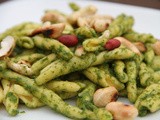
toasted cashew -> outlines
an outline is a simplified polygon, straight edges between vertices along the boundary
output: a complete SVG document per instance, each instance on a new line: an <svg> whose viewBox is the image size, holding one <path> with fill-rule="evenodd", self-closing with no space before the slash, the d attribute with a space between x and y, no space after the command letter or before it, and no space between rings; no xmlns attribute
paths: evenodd
<svg viewBox="0 0 160 120"><path fill-rule="evenodd" d="M108 27L110 23L110 21L109 20L97 19L96 19L94 23L93 27L97 32L101 32L105 31Z"/></svg>
<svg viewBox="0 0 160 120"><path fill-rule="evenodd" d="M89 26L88 21L87 23L86 17L80 17L77 19L77 23L79 27L88 26Z"/></svg>
<svg viewBox="0 0 160 120"><path fill-rule="evenodd" d="M78 27L79 25L80 27L83 26L87 26L91 27L95 29L95 31L100 32L102 32L106 30L111 22L112 22L113 19L107 16L103 15L90 15L92 16L87 16L79 17L77 20Z"/></svg>
<svg viewBox="0 0 160 120"><path fill-rule="evenodd" d="M69 17L68 15L68 19L69 23L74 24L76 24L78 18L81 17L93 15L96 13L97 9L95 6L89 5L91 6L89 6L82 8L79 10L75 12L73 12Z"/></svg>
<svg viewBox="0 0 160 120"><path fill-rule="evenodd" d="M109 102L116 101L118 97L118 92L116 88L111 86L112 87L110 87L99 89L94 93L93 100L94 104L99 107L103 107L107 105Z"/></svg>
<svg viewBox="0 0 160 120"><path fill-rule="evenodd" d="M22 60L17 63L14 62L10 60L7 60L7 63L8 67L17 72L23 75L32 75L33 73L31 69L31 65L26 61Z"/></svg>
<svg viewBox="0 0 160 120"><path fill-rule="evenodd" d="M0 58L9 56L12 52L15 46L15 41L13 37L12 36L8 36L6 37L1 41L1 45L0 46L1 46L0 51Z"/></svg>
<svg viewBox="0 0 160 120"><path fill-rule="evenodd" d="M116 37L113 39L116 39L120 41L122 45L126 46L126 47L134 52L139 55L141 54L138 48L132 43L128 40L122 37Z"/></svg>
<svg viewBox="0 0 160 120"><path fill-rule="evenodd" d="M135 42L134 44L138 49L140 52L145 52L147 50L144 44L145 43L139 42Z"/></svg>
<svg viewBox="0 0 160 120"><path fill-rule="evenodd" d="M65 27L65 23L58 23L56 24L48 25L42 26L42 27L37 29L32 32L30 36L34 36L38 34L42 34L41 33L46 36L52 38L56 38L60 36L61 36L62 33Z"/></svg>
<svg viewBox="0 0 160 120"><path fill-rule="evenodd" d="M78 46L75 51L75 55L77 56L81 56L87 53L85 52L83 47L82 46Z"/></svg>
<svg viewBox="0 0 160 120"><path fill-rule="evenodd" d="M137 118L138 112L137 108L132 105L128 105L121 102L109 102L111 103L107 104L106 109L107 110L113 115L114 120L134 120L135 118L136 116Z"/></svg>
<svg viewBox="0 0 160 120"><path fill-rule="evenodd" d="M152 47L153 47L154 51L156 54L156 55L160 55L160 41L156 41L158 42L154 43Z"/></svg>
<svg viewBox="0 0 160 120"><path fill-rule="evenodd" d="M55 23L59 23L66 22L67 21L66 17L57 11L46 11L46 12L42 18L40 19L44 22L45 22L49 21Z"/></svg>

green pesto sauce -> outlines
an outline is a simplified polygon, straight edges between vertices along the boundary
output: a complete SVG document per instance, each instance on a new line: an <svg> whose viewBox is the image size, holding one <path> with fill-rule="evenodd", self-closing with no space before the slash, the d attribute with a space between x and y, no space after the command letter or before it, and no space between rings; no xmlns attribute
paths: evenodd
<svg viewBox="0 0 160 120"><path fill-rule="evenodd" d="M9 92L6 94L6 98L9 98L10 101L14 103L17 103L18 101L17 97L12 93L14 92Z"/></svg>

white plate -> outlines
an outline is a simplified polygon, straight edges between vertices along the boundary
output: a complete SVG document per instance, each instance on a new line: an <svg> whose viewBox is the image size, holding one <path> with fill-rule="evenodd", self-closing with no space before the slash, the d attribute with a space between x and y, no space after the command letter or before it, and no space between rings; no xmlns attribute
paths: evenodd
<svg viewBox="0 0 160 120"><path fill-rule="evenodd" d="M68 5L69 0L33 0L14 0L0 5L0 32L2 32L6 29L21 22L30 21L40 22L40 19L46 9L57 9L65 13L71 13L71 11ZM160 11L158 10L141 7L138 7L120 4L111 3L107 2L91 1L80 0L75 2L84 7L85 6L89 4L93 4L96 5L100 14L109 14L115 17L121 13L126 13L126 14L134 16L135 20L135 22L134 29L139 32L144 33L152 33L156 38L160 38ZM20 111L25 111L25 113L18 114L18 115L14 117L10 117L4 109L4 107L0 108L0 120L64 120L69 119L51 110L50 108L46 107L39 108L35 109L29 109L23 106L20 106ZM160 118L160 111L157 112L146 116L147 117L140 118L136 118L136 120L159 120ZM123 98L121 101L127 102Z"/></svg>

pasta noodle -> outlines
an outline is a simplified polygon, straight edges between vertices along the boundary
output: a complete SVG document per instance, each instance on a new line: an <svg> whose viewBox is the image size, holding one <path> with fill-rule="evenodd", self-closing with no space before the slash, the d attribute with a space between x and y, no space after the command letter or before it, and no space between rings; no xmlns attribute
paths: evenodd
<svg viewBox="0 0 160 120"><path fill-rule="evenodd" d="M115 119L113 114L106 109L96 106L93 101L93 96L96 90L100 88L106 88L112 86L118 91L120 96L128 98L131 104L134 104L139 113L139 116L145 116L149 112L154 112L159 110L160 108L160 56L155 53L154 44L157 40L150 34L141 34L133 30L134 18L125 14L121 14L115 18L109 15L102 15L96 14L97 8L91 5L83 8L74 3L70 3L70 6L73 10L73 14L67 15L56 10L47 10L42 18L42 24L27 22L17 25L0 34L1 47L0 50L0 104L4 104L5 108L9 115L14 116L19 113L18 107L21 101L29 108L37 108L45 105L69 118L74 119L101 120L110 120ZM72 98L76 99L76 106L72 106L64 101L66 99L72 99ZM56 29L60 26L62 25L62 29ZM57 32L59 35L52 35ZM141 46L144 50L139 50ZM13 43L13 45L9 45L7 44Z"/></svg>

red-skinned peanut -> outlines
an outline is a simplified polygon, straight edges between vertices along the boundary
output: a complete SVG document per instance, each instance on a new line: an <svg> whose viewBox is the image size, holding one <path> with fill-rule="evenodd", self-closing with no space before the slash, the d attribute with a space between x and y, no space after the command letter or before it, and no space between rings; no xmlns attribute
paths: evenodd
<svg viewBox="0 0 160 120"><path fill-rule="evenodd" d="M115 39L111 39L107 41L104 47L105 47L105 49L109 50L109 51L119 47L121 44L121 42L119 40Z"/></svg>
<svg viewBox="0 0 160 120"><path fill-rule="evenodd" d="M76 45L77 45L78 41L78 40L77 36L73 35L62 35L58 38L59 42L60 42L68 47L72 47Z"/></svg>

